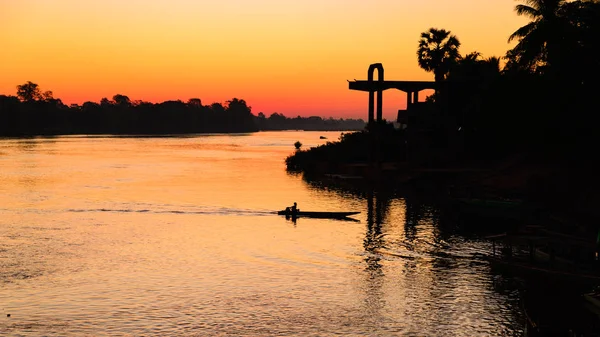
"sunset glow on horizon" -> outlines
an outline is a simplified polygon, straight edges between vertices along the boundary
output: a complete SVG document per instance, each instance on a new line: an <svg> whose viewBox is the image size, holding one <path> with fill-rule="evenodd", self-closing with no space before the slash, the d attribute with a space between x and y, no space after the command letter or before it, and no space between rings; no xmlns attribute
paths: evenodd
<svg viewBox="0 0 600 337"><path fill-rule="evenodd" d="M432 27L448 29L460 39L462 55L478 50L484 57L501 56L512 46L507 43L508 36L527 21L512 10L518 2L511 0L482 1L478 0L425 0L421 1L399 0L314 0L292 1L258 0L223 0L214 2L183 0L82 1L78 0L0 0L0 42L4 50L0 54L0 94L15 95L17 85L30 81L39 84L42 90L50 90L66 104L95 101L118 94L128 95L130 99L156 102L200 98L204 104L223 102L235 97L246 100L255 114L279 112L289 116L309 116L366 118L367 94L349 90L347 80L366 79L368 64L382 62L387 80L433 80L433 75L418 68L416 51L420 33ZM386 90L384 97L384 118L393 119L397 110L405 107L405 93Z"/></svg>

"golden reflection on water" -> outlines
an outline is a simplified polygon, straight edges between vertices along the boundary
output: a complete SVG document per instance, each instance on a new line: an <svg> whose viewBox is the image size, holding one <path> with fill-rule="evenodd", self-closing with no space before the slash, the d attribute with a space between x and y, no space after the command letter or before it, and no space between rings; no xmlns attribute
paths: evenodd
<svg viewBox="0 0 600 337"><path fill-rule="evenodd" d="M0 319L0 333L20 335L290 335L316 336L333 335L363 336L418 335L461 336L484 335L519 335L522 331L514 298L494 291L488 266L475 258L473 252L484 250L486 244L441 231L435 211L414 200L376 192L362 196L335 189L321 189L285 172L284 158L293 151L293 143L299 140L307 147L325 143L318 136L337 139L339 132L269 132L245 135L203 135L195 137L136 138L132 137L63 137L0 141L0 276L2 313L12 316ZM357 222L311 219L299 219L295 224L272 213L296 201L305 210L358 210Z"/></svg>

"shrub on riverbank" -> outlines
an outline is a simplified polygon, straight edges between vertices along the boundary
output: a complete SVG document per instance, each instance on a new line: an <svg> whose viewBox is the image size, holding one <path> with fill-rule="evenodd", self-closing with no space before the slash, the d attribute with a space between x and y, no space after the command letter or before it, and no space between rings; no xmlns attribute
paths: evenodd
<svg viewBox="0 0 600 337"><path fill-rule="evenodd" d="M333 170L341 165L346 164L365 163L369 161L369 155L373 156L376 154L372 149L379 148L380 152L381 160L387 162L395 162L405 159L405 153L404 149L405 137L404 131L394 129L391 124L385 124L379 127L379 137L376 138L374 134L367 131L362 131L350 133L343 133L338 141L328 142L326 144L305 150L300 150L289 156L285 160L288 171L300 171L310 173L317 171L329 170Z"/></svg>

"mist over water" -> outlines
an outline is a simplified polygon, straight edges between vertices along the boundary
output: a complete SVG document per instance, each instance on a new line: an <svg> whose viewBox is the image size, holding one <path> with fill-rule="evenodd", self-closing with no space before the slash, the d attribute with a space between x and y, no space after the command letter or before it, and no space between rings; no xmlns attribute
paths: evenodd
<svg viewBox="0 0 600 337"><path fill-rule="evenodd" d="M251 134L145 138L127 137L64 137L0 140L0 334L32 336L145 335L165 336L200 335L254 336L287 335L318 336L336 335L355 336L427 335L431 336L522 335L524 325L516 291L496 286L499 280L479 256L490 249L486 242L448 230L448 226L441 226L438 210L411 199L390 195L376 195L372 204L368 197L313 185L285 172L284 160L298 140L308 148L339 137L340 132L263 132ZM299 218L296 224L272 213L295 202L305 211L359 211L358 222Z"/></svg>

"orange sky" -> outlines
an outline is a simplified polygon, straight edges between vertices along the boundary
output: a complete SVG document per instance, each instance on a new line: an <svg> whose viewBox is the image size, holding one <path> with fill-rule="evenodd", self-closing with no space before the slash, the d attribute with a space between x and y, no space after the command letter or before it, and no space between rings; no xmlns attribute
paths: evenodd
<svg viewBox="0 0 600 337"><path fill-rule="evenodd" d="M192 0L110 0L94 1L72 0L0 0L0 93L14 95L17 85L30 80L39 84L42 90L51 90L66 103L93 101L119 93L137 99L156 102L172 99L201 98L204 104L223 102L234 97L245 99L253 108L254 113L282 113L287 116L308 115L366 118L367 93L350 91L346 80L365 79L369 63L383 62L386 79L405 80L432 80L434 76L419 69L416 58L417 41L421 32L433 27L449 29L462 41L462 54L476 50L487 56L502 56L510 46L507 42L508 36L527 21L515 15L513 8L518 2L510 0L251 0L196 1ZM405 94L387 90L384 95L384 118L393 119L398 109L405 107Z"/></svg>

